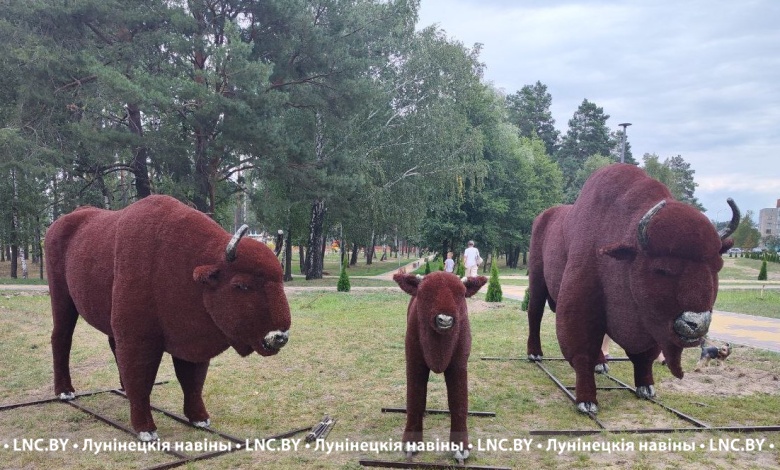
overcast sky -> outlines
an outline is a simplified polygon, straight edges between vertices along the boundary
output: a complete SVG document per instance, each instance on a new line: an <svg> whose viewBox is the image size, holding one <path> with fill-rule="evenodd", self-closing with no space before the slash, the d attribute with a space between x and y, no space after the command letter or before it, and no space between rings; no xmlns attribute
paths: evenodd
<svg viewBox="0 0 780 470"><path fill-rule="evenodd" d="M552 112L558 129L565 134L569 120L585 98L594 103L610 116L607 125L615 131L623 121L633 123L626 131L633 155L639 162L645 153L654 153L663 160L680 154L691 165L698 187L695 194L706 208L708 217L725 220L731 217L725 199L732 196L742 211L753 210L756 224L760 208L775 207L780 195L780 0L654 0L650 1L528 0L422 0L418 27L436 24L452 38L470 47L475 43L483 44L481 59L486 64L485 79L509 95L540 80L552 95Z"/></svg>

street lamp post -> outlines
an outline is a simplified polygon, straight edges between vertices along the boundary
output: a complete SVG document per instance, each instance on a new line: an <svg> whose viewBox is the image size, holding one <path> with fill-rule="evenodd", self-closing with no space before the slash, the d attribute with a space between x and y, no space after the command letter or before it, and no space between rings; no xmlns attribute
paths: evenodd
<svg viewBox="0 0 780 470"><path fill-rule="evenodd" d="M625 163L625 151L627 134L626 133L626 128L631 125L633 124L629 123L620 123L619 126L623 127L623 137L621 155L621 163Z"/></svg>

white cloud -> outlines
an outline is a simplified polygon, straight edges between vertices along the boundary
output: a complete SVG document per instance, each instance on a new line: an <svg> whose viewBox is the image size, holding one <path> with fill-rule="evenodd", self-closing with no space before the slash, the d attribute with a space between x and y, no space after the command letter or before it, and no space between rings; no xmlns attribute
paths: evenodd
<svg viewBox="0 0 780 470"><path fill-rule="evenodd" d="M481 58L487 65L485 78L509 94L538 80L546 85L553 98L552 111L558 127L563 133L575 110L585 97L603 108L613 129L621 122L632 122L627 135L635 158L640 159L644 153L654 153L663 158L680 155L694 168L699 198L721 206L731 190L741 195L743 211L771 207L780 195L780 105L780 54L776 53L780 38L780 2L773 0L695 0L691 1L657 0L650 2L569 0L523 1L501 0L421 0L421 25L436 23L452 37L469 46L477 42L484 44Z"/></svg>
<svg viewBox="0 0 780 470"><path fill-rule="evenodd" d="M701 177L696 179L700 190L706 192L724 192L747 191L765 194L768 198L775 197L780 197L780 185L777 179L773 177L763 177L740 172L738 173L721 174Z"/></svg>

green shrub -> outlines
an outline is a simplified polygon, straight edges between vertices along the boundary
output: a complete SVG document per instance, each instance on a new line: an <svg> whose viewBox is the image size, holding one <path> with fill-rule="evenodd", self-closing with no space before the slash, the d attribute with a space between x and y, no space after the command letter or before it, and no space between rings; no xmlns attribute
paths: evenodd
<svg viewBox="0 0 780 470"><path fill-rule="evenodd" d="M465 266L461 257L458 261L456 268L455 273L458 277L464 277L466 272L465 270Z"/></svg>
<svg viewBox="0 0 780 470"><path fill-rule="evenodd" d="M766 259L764 259L758 276L758 280L767 280L767 263Z"/></svg>
<svg viewBox="0 0 780 470"><path fill-rule="evenodd" d="M348 263L348 257L345 255L342 267L337 286L337 291L342 292L349 292L351 288L350 281L347 273Z"/></svg>
<svg viewBox="0 0 780 470"><path fill-rule="evenodd" d="M530 288L527 288L524 293L524 297L521 303L521 310L527 312L530 298Z"/></svg>
<svg viewBox="0 0 780 470"><path fill-rule="evenodd" d="M499 279L497 263L493 262L491 265L491 274L489 282L485 300L488 302L501 302L503 298L502 290Z"/></svg>
<svg viewBox="0 0 780 470"><path fill-rule="evenodd" d="M431 269L430 264L428 260L426 260L425 265L424 275L427 275L431 273Z"/></svg>

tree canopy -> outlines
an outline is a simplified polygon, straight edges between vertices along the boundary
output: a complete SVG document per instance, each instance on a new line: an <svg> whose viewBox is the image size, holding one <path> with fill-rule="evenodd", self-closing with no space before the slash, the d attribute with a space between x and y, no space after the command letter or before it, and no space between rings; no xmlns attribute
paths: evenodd
<svg viewBox="0 0 780 470"><path fill-rule="evenodd" d="M435 26L416 30L419 0L235 0L147 1L144 6L113 0L41 0L34 2L4 2L0 16L0 58L4 72L0 81L0 254L16 259L19 251L38 257L41 236L52 220L84 203L116 210L153 193L169 194L212 216L229 231L247 221L259 232L284 230L287 246L285 278L290 279L290 245L300 246L306 278L322 277L322 257L327 238L340 238L342 247L372 255L374 246L406 243L436 251L461 253L467 239L476 239L483 251L506 254L510 266L528 249L532 219L548 206L573 201L585 179L598 167L618 160L623 132L610 132L604 110L585 98L561 137L551 113L552 96L540 81L506 96L484 81L480 44L466 46ZM657 158L644 161L665 182L683 199L695 205L693 172L679 155L660 165ZM627 161L635 163L626 143Z"/></svg>

